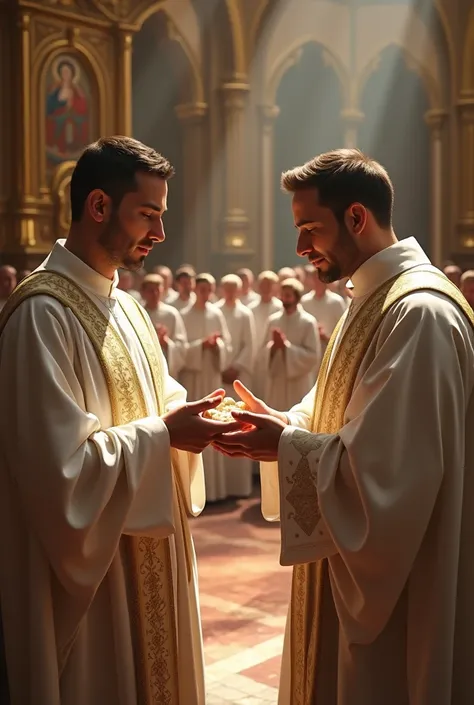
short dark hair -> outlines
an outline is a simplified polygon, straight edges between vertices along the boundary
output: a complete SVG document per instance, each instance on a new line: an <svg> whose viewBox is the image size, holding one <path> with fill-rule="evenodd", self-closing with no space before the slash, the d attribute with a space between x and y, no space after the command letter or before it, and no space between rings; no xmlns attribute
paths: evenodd
<svg viewBox="0 0 474 705"><path fill-rule="evenodd" d="M118 207L124 195L136 189L136 181L135 177L138 172L154 175L168 181L174 174L174 169L167 159L150 147L132 138L123 136L114 136L100 139L86 148L80 157L71 176L70 190L71 210L72 222L80 222L87 197L92 190L101 189L111 197L115 206Z"/></svg>
<svg viewBox="0 0 474 705"><path fill-rule="evenodd" d="M320 204L331 209L339 221L343 220L344 211L353 203L359 202L372 212L380 227L391 227L394 197L393 185L387 172L380 164L357 149L338 149L320 155L301 166L292 169L283 173L281 179L282 189L291 193L310 188L317 188Z"/></svg>

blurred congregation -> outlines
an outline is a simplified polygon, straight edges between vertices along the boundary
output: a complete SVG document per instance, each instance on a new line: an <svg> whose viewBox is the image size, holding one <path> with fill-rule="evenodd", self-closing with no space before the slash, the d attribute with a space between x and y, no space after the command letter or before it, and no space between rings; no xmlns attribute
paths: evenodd
<svg viewBox="0 0 474 705"><path fill-rule="evenodd" d="M118 287L132 295L144 306L155 328L171 375L183 385L190 401L200 399L213 389L223 387L227 396L236 397L232 383L238 379L273 408L283 411L294 406L308 393L315 383L327 342L351 299L351 282L345 279L330 284L322 283L313 265L281 268L278 272L267 270L256 275L249 268L241 268L218 279L208 272L198 273L191 264L183 264L173 272L167 265L159 265L136 272L120 269ZM257 467L250 459L224 457L210 446L204 452L204 467L208 502L234 498L245 498L251 496ZM459 288L474 309L474 270L463 271L455 263L447 261L442 270ZM16 286L29 272L17 272L13 266L3 265L0 269L0 310Z"/></svg>

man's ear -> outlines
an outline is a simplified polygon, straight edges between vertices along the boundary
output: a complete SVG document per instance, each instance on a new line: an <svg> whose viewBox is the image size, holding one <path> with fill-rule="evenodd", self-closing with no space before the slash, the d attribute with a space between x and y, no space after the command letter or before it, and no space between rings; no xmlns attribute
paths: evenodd
<svg viewBox="0 0 474 705"><path fill-rule="evenodd" d="M102 189L95 189L89 193L86 203L86 208L93 219L98 223L105 222L109 219L112 205L110 196L108 196Z"/></svg>
<svg viewBox="0 0 474 705"><path fill-rule="evenodd" d="M345 216L345 223L348 230L355 235L360 235L364 230L367 224L368 214L366 207L359 203L353 203L347 210Z"/></svg>

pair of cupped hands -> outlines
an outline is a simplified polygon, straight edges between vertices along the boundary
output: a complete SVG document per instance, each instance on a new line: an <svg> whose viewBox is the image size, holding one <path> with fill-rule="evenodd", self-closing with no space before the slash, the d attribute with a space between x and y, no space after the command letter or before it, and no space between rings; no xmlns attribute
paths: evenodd
<svg viewBox="0 0 474 705"><path fill-rule="evenodd" d="M209 444L222 454L232 457L247 457L260 461L272 461L277 459L280 437L287 423L286 417L283 413L271 408L258 398L237 379L233 385L236 393L247 406L249 410L232 412L234 422L221 422L202 417L202 412L218 407L225 395L224 389L218 389L202 399L187 403L166 413L163 418L169 433L171 447L188 452L201 453Z"/></svg>

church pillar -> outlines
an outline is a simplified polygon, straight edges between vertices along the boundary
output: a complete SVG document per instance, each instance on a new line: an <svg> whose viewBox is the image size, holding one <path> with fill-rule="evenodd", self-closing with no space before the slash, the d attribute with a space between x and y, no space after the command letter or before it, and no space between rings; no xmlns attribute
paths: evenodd
<svg viewBox="0 0 474 705"><path fill-rule="evenodd" d="M208 203L207 175L205 163L204 119L207 113L207 104L198 102L190 104L181 104L176 107L176 113L182 125L183 143L183 149L186 167L183 175L184 181L184 201L186 210L185 214L183 240L185 259L194 264L198 271L203 271L208 265L209 260L210 242L209 224L207 215L208 209Z"/></svg>
<svg viewBox="0 0 474 705"><path fill-rule="evenodd" d="M245 118L245 108L250 86L244 82L234 81L225 83L222 87L225 115L225 170L226 178L223 247L225 251L232 251L236 254L243 250L248 251L248 237L249 221L246 208L246 192L248 181L246 169Z"/></svg>
<svg viewBox="0 0 474 705"><path fill-rule="evenodd" d="M15 205L15 225L10 240L7 244L8 250L19 255L36 245L35 228L35 220L36 210L32 190L32 126L30 121L31 113L31 17L29 13L22 12L19 18L20 42L20 65L17 73L20 101L19 137L18 152L20 158L17 170L16 188L18 196Z"/></svg>
<svg viewBox="0 0 474 705"><path fill-rule="evenodd" d="M444 228L443 217L443 127L446 116L446 111L439 109L431 109L425 115L425 120L430 129L431 135L431 239L431 259L435 265L440 266L444 258L443 243L443 232Z"/></svg>
<svg viewBox="0 0 474 705"><path fill-rule="evenodd" d="M460 244L463 248L474 248L474 94L470 93L462 96L458 104L459 114L459 133L460 139L459 148L460 170L460 190L458 225L458 232Z"/></svg>
<svg viewBox="0 0 474 705"><path fill-rule="evenodd" d="M261 201L260 206L261 210L259 239L261 243L260 258L260 266L261 270L273 269L274 263L274 141L274 129L275 121L280 111L279 107L275 105L261 105L261 112Z"/></svg>
<svg viewBox="0 0 474 705"><path fill-rule="evenodd" d="M352 108L346 108L341 111L341 116L344 128L344 144L345 148L356 148L358 145L358 129L360 124L364 118L364 114L359 110Z"/></svg>
<svg viewBox="0 0 474 705"><path fill-rule="evenodd" d="M119 28L118 33L118 41L119 45L118 52L119 59L117 76L118 84L117 126L118 134L131 137L133 128L132 127L132 44L133 38L131 32Z"/></svg>

